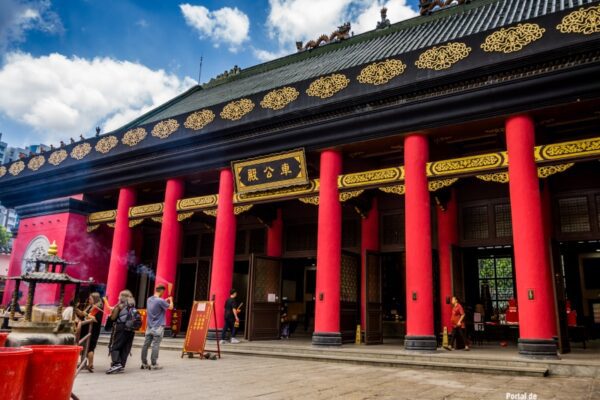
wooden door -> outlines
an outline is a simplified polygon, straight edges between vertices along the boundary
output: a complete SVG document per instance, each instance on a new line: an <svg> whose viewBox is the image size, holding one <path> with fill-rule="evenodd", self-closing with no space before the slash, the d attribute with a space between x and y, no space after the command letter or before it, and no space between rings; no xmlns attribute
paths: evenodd
<svg viewBox="0 0 600 400"><path fill-rule="evenodd" d="M194 300L199 301L205 301L209 300L210 279L211 269L211 261L205 260L198 260L197 263L195 281Z"/></svg>
<svg viewBox="0 0 600 400"><path fill-rule="evenodd" d="M365 344L383 344L383 317L382 294L382 268L381 257L379 253L371 252L366 252L366 270L364 286L366 295L365 314Z"/></svg>
<svg viewBox="0 0 600 400"><path fill-rule="evenodd" d="M247 340L275 340L280 338L280 318L281 296L281 263L280 259L271 257L259 256L252 254L250 260L249 268L248 291L248 327L246 331Z"/></svg>
<svg viewBox="0 0 600 400"><path fill-rule="evenodd" d="M360 302L360 256L349 252L342 252L341 273L340 304L340 329L343 343L351 343L355 342L357 324L360 324L360 310L359 306Z"/></svg>

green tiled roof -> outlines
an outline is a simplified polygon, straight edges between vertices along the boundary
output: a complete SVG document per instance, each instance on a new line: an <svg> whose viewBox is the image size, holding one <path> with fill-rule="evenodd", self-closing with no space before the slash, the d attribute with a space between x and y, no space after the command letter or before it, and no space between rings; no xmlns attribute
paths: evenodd
<svg viewBox="0 0 600 400"><path fill-rule="evenodd" d="M394 24L387 29L370 31L353 37L341 42L329 44L312 50L294 54L246 69L239 74L218 82L194 88L132 122L128 127L154 122L177 115L297 82L317 77L363 64L432 46L437 44L567 9L579 7L595 2L594 0L474 0L467 4L450 7L436 12L428 16L420 16Z"/></svg>

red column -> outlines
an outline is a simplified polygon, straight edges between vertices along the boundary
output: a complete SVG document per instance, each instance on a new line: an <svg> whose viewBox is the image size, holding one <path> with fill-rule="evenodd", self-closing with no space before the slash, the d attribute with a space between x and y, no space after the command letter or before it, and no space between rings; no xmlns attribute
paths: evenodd
<svg viewBox="0 0 600 400"><path fill-rule="evenodd" d="M525 114L509 118L506 122L506 134L509 164L509 182L513 232L517 295L520 325L519 352L524 355L543 356L556 356L556 346L552 338L555 331L555 321L550 272L542 215L539 183L534 156L535 133L533 120Z"/></svg>
<svg viewBox="0 0 600 400"><path fill-rule="evenodd" d="M432 258L431 240L430 201L426 171L426 165L428 158L428 144L427 137L418 134L414 134L406 137L404 144L405 178L406 191L405 195L406 263L406 284L407 332L405 340L405 348L409 350L435 350L437 346L434 334L433 315Z"/></svg>
<svg viewBox="0 0 600 400"><path fill-rule="evenodd" d="M180 223L177 218L177 201L183 197L185 185L183 179L169 179L166 185L164 205L162 220L155 285L162 284L166 287L174 288L177 270L177 266L180 256L182 229ZM170 327L171 321L171 313L169 310L166 315L166 325ZM172 293L165 293L165 297L171 296Z"/></svg>
<svg viewBox="0 0 600 400"><path fill-rule="evenodd" d="M233 199L233 177L230 169L221 169L220 176L219 193L212 264L210 294L210 299L215 301L215 310L218 323L222 327L224 315L224 303L229 296L229 292L232 286L234 266L236 228L236 220L234 212Z"/></svg>
<svg viewBox="0 0 600 400"><path fill-rule="evenodd" d="M342 157L338 151L326 150L321 153L320 164L320 183L318 221L317 265L316 280L315 329L311 343L319 345L341 345L340 320L340 282L341 260L341 206L338 193L337 180L342 171Z"/></svg>
<svg viewBox="0 0 600 400"><path fill-rule="evenodd" d="M379 212L377 199L375 196L372 200L371 208L367 216L361 220L361 282L364 284L361 284L361 327L364 332L366 324L366 307L367 303L366 294L366 287L364 283L366 280L366 257L367 251L379 251Z"/></svg>
<svg viewBox="0 0 600 400"><path fill-rule="evenodd" d="M440 288L441 324L442 328L447 327L449 333L453 329L450 322L452 306L447 301L454 295L452 292L451 270L452 266L452 246L458 244L458 225L456 193L452 188L450 199L445 205L436 206L437 214L438 244L440 271Z"/></svg>
<svg viewBox="0 0 600 400"><path fill-rule="evenodd" d="M282 240L283 228L282 211L279 207L276 212L278 216L272 222L267 231L267 248L266 255L270 257L281 257L282 253Z"/></svg>
<svg viewBox="0 0 600 400"><path fill-rule="evenodd" d="M136 197L136 191L132 188L121 188L119 194L117 212L114 231L107 283L106 293L110 304L113 305L117 303L120 291L124 290L126 285L129 258L129 254L132 244L132 230L129 226L129 208L135 205ZM105 315L109 314L105 310Z"/></svg>

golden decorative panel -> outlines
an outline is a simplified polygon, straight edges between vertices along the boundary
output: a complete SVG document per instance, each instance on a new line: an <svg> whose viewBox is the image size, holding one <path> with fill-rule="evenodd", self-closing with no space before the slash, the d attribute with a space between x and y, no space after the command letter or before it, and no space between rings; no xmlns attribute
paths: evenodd
<svg viewBox="0 0 600 400"><path fill-rule="evenodd" d="M360 83L376 85L386 84L386 83L405 72L406 66L402 61L395 59L388 59L381 62L377 62L369 65L363 69L361 71L357 78Z"/></svg>
<svg viewBox="0 0 600 400"><path fill-rule="evenodd" d="M155 217L151 217L151 220L158 223L162 223L163 219L162 216L157 216Z"/></svg>
<svg viewBox="0 0 600 400"><path fill-rule="evenodd" d="M221 118L226 120L237 121L250 112L254 109L255 105L250 99L243 98L239 100L228 103L223 109L220 114Z"/></svg>
<svg viewBox="0 0 600 400"><path fill-rule="evenodd" d="M146 138L147 134L146 130L143 128L135 128L126 132L121 140L123 144L125 144L131 147L135 146Z"/></svg>
<svg viewBox="0 0 600 400"><path fill-rule="evenodd" d="M68 154L63 148L63 150L59 150L55 151L49 156L48 161L51 165L58 166L67 158Z"/></svg>
<svg viewBox="0 0 600 400"><path fill-rule="evenodd" d="M88 143L81 143L73 148L71 151L70 156L75 159L80 160L81 160L85 157L90 153L92 148L90 144Z"/></svg>
<svg viewBox="0 0 600 400"><path fill-rule="evenodd" d="M19 160L19 161L14 162L9 168L9 170L8 170L11 175L16 176L20 174L25 168L25 164L24 162Z"/></svg>
<svg viewBox="0 0 600 400"><path fill-rule="evenodd" d="M338 187L343 188L357 187L395 182L404 179L404 167L398 167L396 168L391 168L354 173L342 175L338 178Z"/></svg>
<svg viewBox="0 0 600 400"><path fill-rule="evenodd" d="M503 28L487 36L485 40L481 45L482 49L487 52L493 52L510 53L520 51L526 46L535 41L541 39L545 31L545 29L536 24L528 23L520 24L514 27L507 28Z"/></svg>
<svg viewBox="0 0 600 400"><path fill-rule="evenodd" d="M360 190L351 191L347 192L343 192L339 193L339 200L340 202L344 202L353 198L360 196L364 191L364 188Z"/></svg>
<svg viewBox="0 0 600 400"><path fill-rule="evenodd" d="M318 205L319 203L319 196L313 196L309 197L304 197L297 199L300 201L306 204Z"/></svg>
<svg viewBox="0 0 600 400"><path fill-rule="evenodd" d="M333 74L328 76L322 77L312 82L306 92L309 96L314 97L318 97L322 99L331 97L340 91L346 88L350 82L350 81L345 75L341 74Z"/></svg>
<svg viewBox="0 0 600 400"><path fill-rule="evenodd" d="M100 153L105 154L106 154L116 147L118 143L118 140L116 136L111 135L103 138L98 141L95 146L95 150Z"/></svg>
<svg viewBox="0 0 600 400"><path fill-rule="evenodd" d="M242 194L236 193L234 196L234 203L245 203L255 201L265 201L279 199L289 197L295 197L305 195L312 193L318 193L320 185L319 179L309 180L309 187L292 187L262 192L248 193Z"/></svg>
<svg viewBox="0 0 600 400"><path fill-rule="evenodd" d="M6 175L7 172L7 168L4 166L0 166L0 178Z"/></svg>
<svg viewBox="0 0 600 400"><path fill-rule="evenodd" d="M577 33L587 35L600 32L600 5L591 7L583 8L570 13L563 18L560 24L555 27L562 33Z"/></svg>
<svg viewBox="0 0 600 400"><path fill-rule="evenodd" d="M400 195L404 195L405 193L405 185L393 185L395 186L380 187L379 190L384 192L387 193Z"/></svg>
<svg viewBox="0 0 600 400"><path fill-rule="evenodd" d="M164 203L155 203L151 204L143 205L131 207L129 210L129 218L146 217L151 216L162 213L164 208Z"/></svg>
<svg viewBox="0 0 600 400"><path fill-rule="evenodd" d="M153 137L157 137L161 139L166 139L179 128L179 123L174 119L169 119L160 122L156 124L153 128L151 133Z"/></svg>
<svg viewBox="0 0 600 400"><path fill-rule="evenodd" d="M198 111L191 114L187 117L184 123L184 127L190 129L197 131L203 128L212 122L216 116L211 110L205 109L204 110Z"/></svg>
<svg viewBox="0 0 600 400"><path fill-rule="evenodd" d="M419 69L445 70L449 68L459 61L467 57L470 53L472 49L463 43L454 42L441 46L437 46L427 50L421 54L415 64Z"/></svg>
<svg viewBox="0 0 600 400"><path fill-rule="evenodd" d="M547 166L538 167L537 169L537 173L539 178L546 178L557 173L563 172L570 168L575 164L573 163L566 163L568 164L563 164Z"/></svg>
<svg viewBox="0 0 600 400"><path fill-rule="evenodd" d="M99 224L95 224L93 225L88 225L85 232L90 233L98 229L100 226Z"/></svg>
<svg viewBox="0 0 600 400"><path fill-rule="evenodd" d="M128 225L131 229L132 228L140 224L144 221L144 218L138 218L140 219L136 219L130 220Z"/></svg>
<svg viewBox="0 0 600 400"><path fill-rule="evenodd" d="M202 210L204 214L208 215L209 216L216 217L217 215L217 210L215 207L214 209L204 210Z"/></svg>
<svg viewBox="0 0 600 400"><path fill-rule="evenodd" d="M234 214L237 215L247 211L253 207L252 203L248 205L236 206L234 208Z"/></svg>
<svg viewBox="0 0 600 400"><path fill-rule="evenodd" d="M208 196L203 196L191 198L186 198L178 200L177 205L177 210L180 211L191 210L195 210L203 208L207 208L216 206L218 202L218 195L206 195Z"/></svg>
<svg viewBox="0 0 600 400"><path fill-rule="evenodd" d="M428 176L439 176L450 175L488 170L495 168L500 168L507 165L507 159L506 154L501 152L502 153L491 153L480 155L439 161L428 163L427 168Z"/></svg>
<svg viewBox="0 0 600 400"><path fill-rule="evenodd" d="M38 155L29 160L28 164L28 168L33 171L36 171L44 165L46 161L45 157L41 155Z"/></svg>
<svg viewBox="0 0 600 400"><path fill-rule="evenodd" d="M437 180L429 181L428 183L428 187L429 191L435 192L436 191L446 187L450 186L455 183L458 179L459 178L448 178L450 179Z"/></svg>
<svg viewBox="0 0 600 400"><path fill-rule="evenodd" d="M107 211L103 211L91 213L88 216L88 224L93 224L97 223L113 221L116 219L117 211L115 210L109 210Z"/></svg>
<svg viewBox="0 0 600 400"><path fill-rule="evenodd" d="M506 183L510 182L509 181L509 177L508 172L501 172L497 173L480 175L476 175L476 178L487 182Z"/></svg>
<svg viewBox="0 0 600 400"><path fill-rule="evenodd" d="M575 141L558 143L554 144L539 146L536 149L536 160L556 160L574 158L580 158L600 155L600 137L586 139Z"/></svg>
<svg viewBox="0 0 600 400"><path fill-rule="evenodd" d="M115 228L115 223L113 222L109 222L111 223L107 223L107 226L111 228Z"/></svg>
<svg viewBox="0 0 600 400"><path fill-rule="evenodd" d="M181 213L177 215L177 219L180 223L181 222L192 217L194 213L193 211L191 212L187 212ZM162 223L162 219L161 217L161 221Z"/></svg>
<svg viewBox="0 0 600 400"><path fill-rule="evenodd" d="M295 88L291 87L285 87L272 91L266 94L260 103L261 107L267 109L278 110L282 109L292 102L296 100L299 96L299 92Z"/></svg>

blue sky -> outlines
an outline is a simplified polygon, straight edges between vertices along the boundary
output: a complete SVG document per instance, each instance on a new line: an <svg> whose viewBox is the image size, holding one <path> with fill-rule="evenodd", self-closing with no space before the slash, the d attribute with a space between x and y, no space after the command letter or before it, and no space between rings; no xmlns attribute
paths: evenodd
<svg viewBox="0 0 600 400"><path fill-rule="evenodd" d="M243 1L103 0L0 0L0 133L9 146L23 146L40 142L50 144L83 134L89 137L97 124L111 131L196 84L198 77L200 56L203 57L202 82L236 65L243 68L293 52L296 40L310 40L324 33L330 33L343 22L351 21L355 34L373 29L379 17L379 9L385 4L391 23L415 16L418 0L265 0Z"/></svg>

